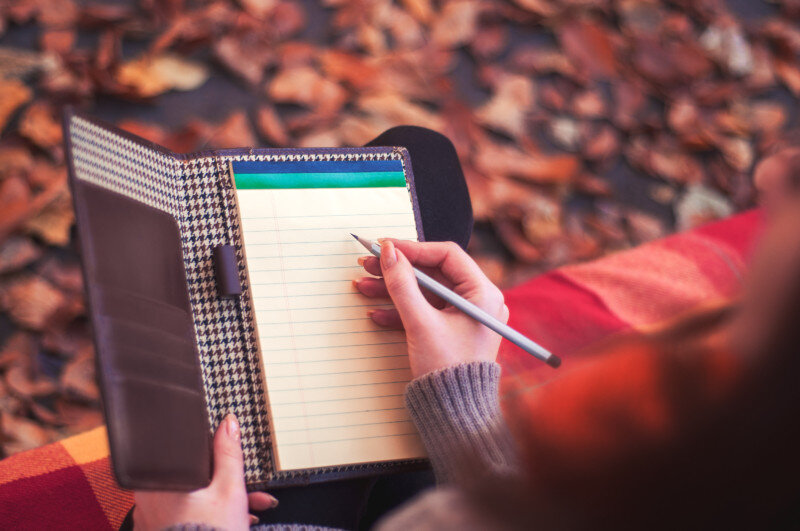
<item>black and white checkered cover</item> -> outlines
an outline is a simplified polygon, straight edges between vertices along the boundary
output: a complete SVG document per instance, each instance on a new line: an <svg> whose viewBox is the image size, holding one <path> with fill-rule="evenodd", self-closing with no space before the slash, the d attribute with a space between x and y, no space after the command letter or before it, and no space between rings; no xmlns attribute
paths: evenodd
<svg viewBox="0 0 800 531"><path fill-rule="evenodd" d="M335 160L398 159L403 161L404 171L409 172L408 156L406 150L395 148L367 148L300 150L224 150L212 154L193 156L175 155L163 149L74 114L69 119L68 126L75 177L117 192L169 213L177 221L181 234L187 282L204 382L210 425L214 431L225 414L233 412L241 424L246 480L250 487L290 483L299 475L304 482L315 471L279 472L273 469L269 424L258 347L235 193L228 169L232 160ZM237 255L243 296L232 299L220 297L217 291L212 254L214 247L225 244L233 245ZM327 474L344 474L361 469L392 469L397 463L326 467ZM418 227L421 227L419 212L415 209Z"/></svg>

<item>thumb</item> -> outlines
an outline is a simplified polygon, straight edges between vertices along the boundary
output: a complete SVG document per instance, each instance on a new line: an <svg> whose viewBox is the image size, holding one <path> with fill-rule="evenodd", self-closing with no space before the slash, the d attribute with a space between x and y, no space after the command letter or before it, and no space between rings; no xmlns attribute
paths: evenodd
<svg viewBox="0 0 800 531"><path fill-rule="evenodd" d="M241 445L241 431L238 422L233 414L228 414L220 424L214 438L214 475L212 481L212 486L225 489L230 488L245 488L244 478L243 457Z"/></svg>
<svg viewBox="0 0 800 531"><path fill-rule="evenodd" d="M380 261L381 269L387 290L406 328L425 319L429 314L432 308L421 292L410 263L400 250L395 247L392 241L386 240L381 243L381 256Z"/></svg>

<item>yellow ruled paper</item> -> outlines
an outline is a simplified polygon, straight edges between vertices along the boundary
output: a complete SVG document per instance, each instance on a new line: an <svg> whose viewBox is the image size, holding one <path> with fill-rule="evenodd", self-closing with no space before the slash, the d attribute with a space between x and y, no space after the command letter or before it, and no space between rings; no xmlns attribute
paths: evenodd
<svg viewBox="0 0 800 531"><path fill-rule="evenodd" d="M411 378L404 333L378 327L365 315L370 308L391 307L387 300L371 300L357 293L351 281L366 274L356 259L368 253L350 236L351 232L373 240L382 236L417 240L414 216L408 191L403 187L304 189L241 189L237 192L270 412L272 436L279 470L287 470L425 457L423 446L404 406L403 390Z"/></svg>

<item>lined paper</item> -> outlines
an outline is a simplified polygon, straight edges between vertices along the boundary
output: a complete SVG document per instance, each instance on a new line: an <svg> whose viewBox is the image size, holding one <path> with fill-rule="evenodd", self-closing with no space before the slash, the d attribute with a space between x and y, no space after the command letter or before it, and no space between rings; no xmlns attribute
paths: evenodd
<svg viewBox="0 0 800 531"><path fill-rule="evenodd" d="M370 238L389 236L416 240L416 228L409 195L405 187L383 185L378 187L237 189L242 228L270 408L274 446L279 469L286 470L424 457L425 452L403 403L403 390L411 378L404 334L379 328L365 314L370 308L391 307L386 301L369 299L356 292L351 280L366 274L355 260L367 252L348 234L352 232ZM308 181L308 170L301 177Z"/></svg>

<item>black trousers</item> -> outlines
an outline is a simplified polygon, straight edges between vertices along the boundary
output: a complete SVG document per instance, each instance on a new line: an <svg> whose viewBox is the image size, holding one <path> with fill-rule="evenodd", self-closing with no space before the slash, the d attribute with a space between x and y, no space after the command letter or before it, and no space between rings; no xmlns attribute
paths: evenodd
<svg viewBox="0 0 800 531"><path fill-rule="evenodd" d="M298 523L354 530L369 529L380 517L434 484L433 474L429 470L394 474L380 477L336 481L315 485L277 489L271 491L279 500L279 507L258 514L261 523ZM366 146L402 146L409 150L425 236L428 241L454 241L465 249L472 232L473 216L467 186L452 142L440 134L420 127L403 126L389 129ZM132 529L132 517L129 513L121 529Z"/></svg>

